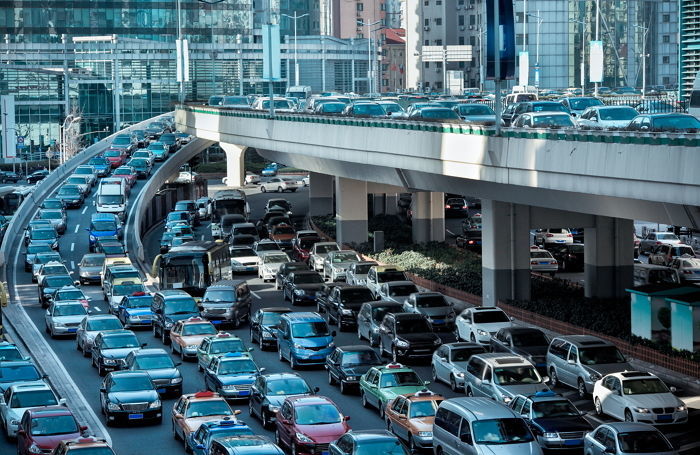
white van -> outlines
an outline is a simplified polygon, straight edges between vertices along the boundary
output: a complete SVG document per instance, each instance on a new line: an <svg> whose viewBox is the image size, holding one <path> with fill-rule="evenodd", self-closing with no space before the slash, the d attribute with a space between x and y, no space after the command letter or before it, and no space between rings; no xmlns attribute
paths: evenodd
<svg viewBox="0 0 700 455"><path fill-rule="evenodd" d="M126 182L122 179L103 179L98 188L95 204L98 213L111 213L116 214L122 222L125 218L127 202L126 189Z"/></svg>
<svg viewBox="0 0 700 455"><path fill-rule="evenodd" d="M285 96L288 97L293 97L299 100L307 100L312 95L312 90L310 86L292 86L287 89Z"/></svg>
<svg viewBox="0 0 700 455"><path fill-rule="evenodd" d="M700 70L695 79L690 96L689 101L688 113L700 119Z"/></svg>

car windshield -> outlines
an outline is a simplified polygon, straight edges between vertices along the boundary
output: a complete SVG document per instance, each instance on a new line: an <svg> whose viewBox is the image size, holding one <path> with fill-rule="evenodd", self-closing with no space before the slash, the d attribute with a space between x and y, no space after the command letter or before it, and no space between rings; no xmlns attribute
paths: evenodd
<svg viewBox="0 0 700 455"><path fill-rule="evenodd" d="M399 305L391 305L389 306L384 306L374 307L372 310L372 317L375 322L381 322L387 313L402 312L402 307Z"/></svg>
<svg viewBox="0 0 700 455"><path fill-rule="evenodd" d="M495 115L495 113L492 109L485 105L461 105L457 107L460 115L469 116Z"/></svg>
<svg viewBox="0 0 700 455"><path fill-rule="evenodd" d="M257 229L253 226L245 226L241 227L235 227L233 230L233 234L236 235L244 234L245 235L254 235L254 236L258 234ZM280 227L275 230L275 233L280 234L293 233L293 229L289 227L285 228ZM290 231L292 232L285 232Z"/></svg>
<svg viewBox="0 0 700 455"><path fill-rule="evenodd" d="M325 321L320 321L316 322L299 322L292 324L292 336L296 338L302 338L323 337L330 336L328 326Z"/></svg>
<svg viewBox="0 0 700 455"><path fill-rule="evenodd" d="M37 229L32 231L31 239L35 240L48 240L55 239L56 235L54 230L42 229Z"/></svg>
<svg viewBox="0 0 700 455"><path fill-rule="evenodd" d="M493 323L510 322L510 320L506 314L502 311L499 310L495 311L480 311L474 312L473 318L475 323L483 324L484 323Z"/></svg>
<svg viewBox="0 0 700 455"><path fill-rule="evenodd" d="M330 102L326 103L323 103L319 109L321 112L328 113L339 113L343 111L346 105L343 103L337 103Z"/></svg>
<svg viewBox="0 0 700 455"><path fill-rule="evenodd" d="M54 309L53 316L57 317L66 316L75 316L88 314L82 304L70 304L68 305L56 305Z"/></svg>
<svg viewBox="0 0 700 455"><path fill-rule="evenodd" d="M99 195L98 196L98 200L99 204L107 205L114 204L122 204L123 202L123 196L121 195L105 195L101 194Z"/></svg>
<svg viewBox="0 0 700 455"><path fill-rule="evenodd" d="M436 412L437 408L443 400L428 400L424 401L416 401L412 402L410 407L409 418L413 418L434 417Z"/></svg>
<svg viewBox="0 0 700 455"><path fill-rule="evenodd" d="M382 361L374 350L365 350L357 352L343 352L341 363L343 367L348 367L364 365L379 365L383 363Z"/></svg>
<svg viewBox="0 0 700 455"><path fill-rule="evenodd" d="M58 403L56 397L52 391L47 389L35 390L13 393L10 407L15 408L26 408L57 405Z"/></svg>
<svg viewBox="0 0 700 455"><path fill-rule="evenodd" d="M656 236L657 240L675 241L679 241L679 237L674 234L670 233L657 233Z"/></svg>
<svg viewBox="0 0 700 455"><path fill-rule="evenodd" d="M108 254L124 254L125 250L124 246L118 243L105 243L100 245L100 249L103 253Z"/></svg>
<svg viewBox="0 0 700 455"><path fill-rule="evenodd" d="M621 451L625 453L655 453L672 451L673 447L669 443L656 429L651 431L645 431L623 432L618 434L617 438Z"/></svg>
<svg viewBox="0 0 700 455"><path fill-rule="evenodd" d="M660 270L649 270L648 277L649 283L658 284L666 283L671 284L679 282L678 274L673 270L658 269Z"/></svg>
<svg viewBox="0 0 700 455"><path fill-rule="evenodd" d="M0 367L0 382L6 383L11 382L21 382L39 380L40 376L36 368L32 365L15 365L7 366L8 365Z"/></svg>
<svg viewBox="0 0 700 455"><path fill-rule="evenodd" d="M421 318L412 318L404 320L396 320L396 330L397 334L413 334L422 333L424 334L433 332L427 321Z"/></svg>
<svg viewBox="0 0 700 455"><path fill-rule="evenodd" d="M35 436L45 436L63 434L78 433L79 431L76 421L72 415L60 415L56 416L35 418L31 420L31 434Z"/></svg>
<svg viewBox="0 0 700 455"><path fill-rule="evenodd" d="M198 313L198 309L196 303L194 299L185 297L186 298L180 298L168 299L165 308L165 314L170 315L192 313Z"/></svg>
<svg viewBox="0 0 700 455"><path fill-rule="evenodd" d="M345 262L358 261L360 260L356 253L345 253L341 252L333 255L333 263L340 263Z"/></svg>
<svg viewBox="0 0 700 455"><path fill-rule="evenodd" d="M601 101L595 98L582 98L578 99L569 99L569 104L571 109L578 110L583 110L589 107L603 105Z"/></svg>
<svg viewBox="0 0 700 455"><path fill-rule="evenodd" d="M123 328L119 320L113 317L104 319L98 319L88 320L86 330L91 331L102 331L117 330Z"/></svg>
<svg viewBox="0 0 700 455"><path fill-rule="evenodd" d="M615 346L604 346L602 347L596 347L582 348L579 352L580 362L585 365L606 364L623 363L627 362L625 358Z"/></svg>
<svg viewBox="0 0 700 455"><path fill-rule="evenodd" d="M623 381L623 394L628 395L654 394L663 393L670 393L670 391L666 385L658 378L645 378L643 379L632 379Z"/></svg>
<svg viewBox="0 0 700 455"><path fill-rule="evenodd" d="M4 361L21 360L24 358L23 357L17 348L13 346L9 346L4 348L0 349L0 361Z"/></svg>
<svg viewBox="0 0 700 455"><path fill-rule="evenodd" d="M135 348L141 346L138 340L135 335L131 334L119 335L105 336L102 340L101 347L104 349Z"/></svg>
<svg viewBox="0 0 700 455"><path fill-rule="evenodd" d="M310 250L317 241L318 243L318 238L314 237L312 238L304 238L300 240L299 241L299 248L303 250Z"/></svg>
<svg viewBox="0 0 700 455"><path fill-rule="evenodd" d="M446 301L443 296L422 296L416 299L416 306L419 308L427 308L446 307L450 305Z"/></svg>
<svg viewBox="0 0 700 455"><path fill-rule="evenodd" d="M378 116L382 116L386 115L386 111L380 105L368 103L362 103L360 104L355 104L353 108L354 115L363 115Z"/></svg>
<svg viewBox="0 0 700 455"><path fill-rule="evenodd" d="M386 113L391 114L389 113L400 112L404 112L403 108L399 105L394 103L383 103L381 104L380 104L384 109Z"/></svg>
<svg viewBox="0 0 700 455"><path fill-rule="evenodd" d="M220 362L218 373L223 375L232 374L255 373L258 371L257 367L253 361L249 359L237 359L235 360L227 360Z"/></svg>
<svg viewBox="0 0 700 455"><path fill-rule="evenodd" d="M109 392L141 391L144 390L153 390L154 388L153 384L147 375L130 375L126 376L112 376L112 385Z"/></svg>
<svg viewBox="0 0 700 455"><path fill-rule="evenodd" d="M145 292L145 287L141 284L133 283L135 284L120 284L112 286L112 296L120 296L131 295L137 292Z"/></svg>
<svg viewBox="0 0 700 455"><path fill-rule="evenodd" d="M341 289L341 303L362 303L375 300L374 299L371 292L368 288L362 287L363 288L347 289Z"/></svg>
<svg viewBox="0 0 700 455"><path fill-rule="evenodd" d="M42 272L43 275L47 275L62 274L67 273L67 269L62 265L57 265L55 266L44 266Z"/></svg>
<svg viewBox="0 0 700 455"><path fill-rule="evenodd" d="M696 129L700 129L700 120L690 116L664 116L653 119L653 128L656 129L675 130Z"/></svg>
<svg viewBox="0 0 700 455"><path fill-rule="evenodd" d="M255 256L255 251L251 248L236 248L232 250L230 254L232 258L244 257L248 257Z"/></svg>
<svg viewBox="0 0 700 455"><path fill-rule="evenodd" d="M217 332L216 328L210 323L199 323L197 324L187 324L183 327L182 334L184 336L205 335L212 334L216 334Z"/></svg>
<svg viewBox="0 0 700 455"><path fill-rule="evenodd" d="M85 295L80 289L74 289L76 290L59 291L56 296L56 300L78 300L85 299Z"/></svg>
<svg viewBox="0 0 700 455"><path fill-rule="evenodd" d="M316 284L324 282L323 278L318 274L312 273L305 273L303 274L295 274L294 279L294 284Z"/></svg>
<svg viewBox="0 0 700 455"><path fill-rule="evenodd" d="M52 277L48 277L42 282L47 286L45 287L55 288L72 285L73 283L72 279L67 276L56 276Z"/></svg>
<svg viewBox="0 0 700 455"><path fill-rule="evenodd" d="M463 348L459 349L451 349L451 362L465 362L469 360L472 355L482 353L485 351L481 348Z"/></svg>
<svg viewBox="0 0 700 455"><path fill-rule="evenodd" d="M268 380L266 386L266 394L273 396L290 395L307 394L312 393L307 383L302 378L285 378L283 379Z"/></svg>
<svg viewBox="0 0 700 455"><path fill-rule="evenodd" d="M134 364L135 368L142 370L159 369L174 368L174 364L170 356L166 354L160 354L158 355L140 356L135 359Z"/></svg>
<svg viewBox="0 0 700 455"><path fill-rule="evenodd" d="M220 415L232 415L233 413L226 401L222 399L220 400L212 400L191 402L187 408L185 414L185 418L202 417Z"/></svg>
<svg viewBox="0 0 700 455"><path fill-rule="evenodd" d="M92 222L92 230L95 231L100 231L104 232L105 231L110 232L117 231L117 226L115 222L111 221L96 221Z"/></svg>
<svg viewBox="0 0 700 455"><path fill-rule="evenodd" d="M549 342L546 337L541 331L534 331L522 332L518 333L518 332L512 334L513 345L517 347L528 346L547 346Z"/></svg>
<svg viewBox="0 0 700 455"><path fill-rule="evenodd" d="M103 158L93 158L87 163L94 166L106 166L107 164L106 160Z"/></svg>
<svg viewBox="0 0 700 455"><path fill-rule="evenodd" d="M383 388L413 386L421 386L425 385L415 372L411 371L401 371L403 372L385 373L382 374L380 380L380 387Z"/></svg>
<svg viewBox="0 0 700 455"><path fill-rule="evenodd" d="M368 274L370 268L377 264L369 263L367 264L357 264L355 267L355 271L353 272L357 275L364 275Z"/></svg>
<svg viewBox="0 0 700 455"><path fill-rule="evenodd" d="M47 253L51 253L53 251L49 245L45 244L30 244L27 248L27 254Z"/></svg>
<svg viewBox="0 0 700 455"><path fill-rule="evenodd" d="M281 249L280 248L276 243L272 242L264 242L262 243L258 243L256 250L259 252L268 251L278 251Z"/></svg>
<svg viewBox="0 0 700 455"><path fill-rule="evenodd" d="M263 257L263 263L267 264L274 263L279 263L288 262L288 258L286 255L282 254L268 254Z"/></svg>
<svg viewBox="0 0 700 455"><path fill-rule="evenodd" d="M333 244L324 244L320 245L316 245L316 254L324 254L328 253L332 251L336 251L339 249L337 245Z"/></svg>
<svg viewBox="0 0 700 455"><path fill-rule="evenodd" d="M291 235L295 232L293 228L289 226L278 226L273 229L273 235ZM254 234L256 229L252 228L248 228L248 232L240 232L243 233L250 233Z"/></svg>
<svg viewBox="0 0 700 455"><path fill-rule="evenodd" d="M101 255L97 255L95 256L84 256L81 262L81 265L87 267L102 267L105 261L105 257Z"/></svg>
<svg viewBox="0 0 700 455"><path fill-rule="evenodd" d="M446 108L429 108L420 110L420 117L427 119L457 119L460 117L453 110Z"/></svg>
<svg viewBox="0 0 700 455"><path fill-rule="evenodd" d="M297 406L295 409L295 423L299 425L313 425L334 424L342 422L342 416L336 407L329 403L324 404Z"/></svg>
<svg viewBox="0 0 700 455"><path fill-rule="evenodd" d="M131 142L130 138L126 137L117 137L113 140L112 145L129 145L132 143Z"/></svg>
<svg viewBox="0 0 700 455"><path fill-rule="evenodd" d="M239 339L230 339L223 341L218 341L211 343L210 353L215 354L225 353L230 352L245 352L246 350L244 343Z"/></svg>
<svg viewBox="0 0 700 455"><path fill-rule="evenodd" d="M511 385L534 384L541 383L542 379L533 366L521 366L519 367L514 367L494 368L494 382L501 385Z"/></svg>
<svg viewBox="0 0 700 455"><path fill-rule="evenodd" d="M388 271L384 272L378 272L377 275L378 282L402 281L406 279L405 273L402 271Z"/></svg>
<svg viewBox="0 0 700 455"><path fill-rule="evenodd" d="M551 401L533 402L532 406L533 412L533 418L551 418L566 417L579 416L580 412L567 400L557 400Z"/></svg>
<svg viewBox="0 0 700 455"><path fill-rule="evenodd" d="M273 104L275 109L290 109L294 107L293 103L287 100L274 100ZM262 108L265 109L269 109L270 105L270 103L269 99L267 100L262 101Z"/></svg>
<svg viewBox="0 0 700 455"><path fill-rule="evenodd" d="M477 420L472 423L473 437L475 443L488 445L505 444L516 444L530 442L534 440L533 436L524 420L519 418L504 418L500 419L495 419Z"/></svg>
<svg viewBox="0 0 700 455"><path fill-rule="evenodd" d="M223 105L249 105L248 100L246 97L242 96L224 96L221 103Z"/></svg>
<svg viewBox="0 0 700 455"><path fill-rule="evenodd" d="M573 123L571 119L568 115L540 115L532 117L533 125L536 126L541 126L545 127L550 126L559 126L564 127L573 126Z"/></svg>
<svg viewBox="0 0 700 455"><path fill-rule="evenodd" d="M107 150L104 154L105 157L120 157L122 153L120 150Z"/></svg>
<svg viewBox="0 0 700 455"><path fill-rule="evenodd" d="M406 455L407 451L397 438L389 438L385 437L380 440L363 441L359 444L357 444L353 455Z"/></svg>
<svg viewBox="0 0 700 455"><path fill-rule="evenodd" d="M416 286L412 284L406 284L404 285L393 285L388 288L389 295L393 297L401 297L410 295L412 293L419 292Z"/></svg>
<svg viewBox="0 0 700 455"><path fill-rule="evenodd" d="M42 208L49 209L61 209L64 207L62 202L59 200L45 200L43 204L42 203Z"/></svg>
<svg viewBox="0 0 700 455"><path fill-rule="evenodd" d="M34 263L39 264L45 264L49 262L56 261L60 262L61 260L60 254L53 252L47 253L37 253L34 259ZM50 266L45 270L51 270L56 268L60 266ZM72 280L69 284L72 284ZM57 285L52 287L58 287Z"/></svg>
<svg viewBox="0 0 700 455"><path fill-rule="evenodd" d="M598 110L600 120L610 121L619 120L631 120L638 115L638 112L634 109L630 107L612 107L610 108L603 108Z"/></svg>
<svg viewBox="0 0 700 455"><path fill-rule="evenodd" d="M62 219L64 214L60 211L48 210L41 210L40 213L40 218L43 219L50 219L48 220L57 219Z"/></svg>
<svg viewBox="0 0 700 455"><path fill-rule="evenodd" d="M278 326L281 316L285 313L269 312L264 312L262 316L262 324L269 327Z"/></svg>
<svg viewBox="0 0 700 455"><path fill-rule="evenodd" d="M213 289L209 288L206 292L203 298L203 302L236 302L236 293L235 289Z"/></svg>

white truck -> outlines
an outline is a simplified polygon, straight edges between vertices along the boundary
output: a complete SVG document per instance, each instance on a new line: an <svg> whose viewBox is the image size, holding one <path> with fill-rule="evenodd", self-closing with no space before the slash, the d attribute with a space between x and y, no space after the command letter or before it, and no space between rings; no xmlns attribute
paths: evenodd
<svg viewBox="0 0 700 455"><path fill-rule="evenodd" d="M117 215L122 222L125 219L126 215L127 200L126 191L126 184L123 179L103 179L98 188L95 204L98 213L112 213Z"/></svg>

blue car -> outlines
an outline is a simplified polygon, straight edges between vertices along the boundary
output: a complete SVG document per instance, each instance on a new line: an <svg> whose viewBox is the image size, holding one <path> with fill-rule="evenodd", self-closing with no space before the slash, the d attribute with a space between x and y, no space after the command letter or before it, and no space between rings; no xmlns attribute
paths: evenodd
<svg viewBox="0 0 700 455"><path fill-rule="evenodd" d="M326 321L317 313L311 312L295 312L282 314L276 332L279 360L289 360L292 370L301 365L324 365L327 357L333 350L335 346L333 339L337 333L330 331Z"/></svg>
<svg viewBox="0 0 700 455"><path fill-rule="evenodd" d="M152 327L153 315L151 311L151 305L153 298L151 295L144 292L136 292L131 295L124 296L117 308L116 315L121 322L124 328L147 327Z"/></svg>
<svg viewBox="0 0 700 455"><path fill-rule="evenodd" d="M258 368L254 361L246 354L239 352L230 352L218 357L211 359L209 366L204 370L204 377L205 387L210 390L215 392L227 399L247 399L250 395L250 389L257 376L265 370L264 368Z"/></svg>
<svg viewBox="0 0 700 455"><path fill-rule="evenodd" d="M88 164L94 167L98 177L106 177L109 173L111 169L111 166L109 162L106 158L102 156L92 158L88 163Z"/></svg>
<svg viewBox="0 0 700 455"><path fill-rule="evenodd" d="M119 239L122 237L122 230L121 223L117 215L110 213L96 213L91 216L90 226L86 229L89 234L89 248L91 252L95 252L95 246L99 238L109 236L113 236Z"/></svg>
<svg viewBox="0 0 700 455"><path fill-rule="evenodd" d="M207 455L212 442L215 438L244 435L254 435L253 431L242 421L233 419L229 417L225 417L222 421L204 422L197 431L190 433L187 439L187 445L194 455Z"/></svg>
<svg viewBox="0 0 700 455"><path fill-rule="evenodd" d="M261 171L261 176L275 176L277 173L279 169L279 165L276 163L272 163L268 165Z"/></svg>

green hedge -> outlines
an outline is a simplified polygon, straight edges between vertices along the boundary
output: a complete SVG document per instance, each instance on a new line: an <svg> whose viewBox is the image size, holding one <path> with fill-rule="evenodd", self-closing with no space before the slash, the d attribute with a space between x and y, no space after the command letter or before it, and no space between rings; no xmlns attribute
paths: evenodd
<svg viewBox="0 0 700 455"><path fill-rule="evenodd" d="M227 164L225 160L223 161L204 163L200 164L195 168L195 172L200 173L210 173L227 172Z"/></svg>

